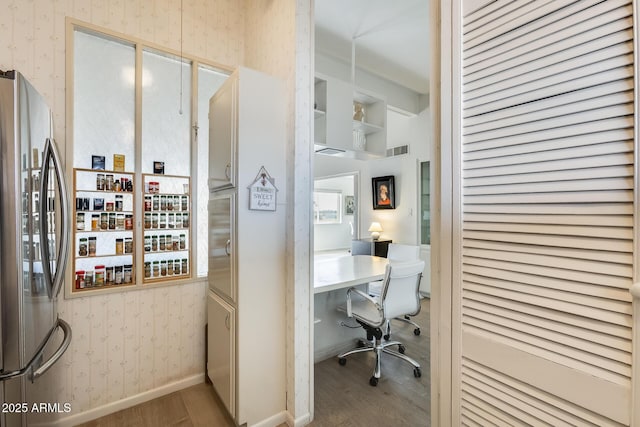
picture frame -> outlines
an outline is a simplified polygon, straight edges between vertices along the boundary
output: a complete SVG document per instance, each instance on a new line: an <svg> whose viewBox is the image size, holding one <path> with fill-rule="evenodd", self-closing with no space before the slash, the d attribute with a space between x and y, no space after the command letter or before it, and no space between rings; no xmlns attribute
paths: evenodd
<svg viewBox="0 0 640 427"><path fill-rule="evenodd" d="M165 172L165 165L163 161L154 161L153 164L153 173L156 174L163 175Z"/></svg>
<svg viewBox="0 0 640 427"><path fill-rule="evenodd" d="M355 213L355 196L351 195L347 195L345 196L344 207L344 214L347 215L354 215Z"/></svg>
<svg viewBox="0 0 640 427"><path fill-rule="evenodd" d="M395 195L394 176L384 176L380 177L376 177L372 178L372 192L373 208L374 210L383 209L395 209Z"/></svg>
<svg viewBox="0 0 640 427"><path fill-rule="evenodd" d="M92 169L95 170L105 170L105 156L93 155L92 156Z"/></svg>

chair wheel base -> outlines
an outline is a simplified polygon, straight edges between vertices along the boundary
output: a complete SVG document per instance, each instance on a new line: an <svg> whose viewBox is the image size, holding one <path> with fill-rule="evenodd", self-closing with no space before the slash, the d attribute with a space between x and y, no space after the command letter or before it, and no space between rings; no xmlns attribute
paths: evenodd
<svg viewBox="0 0 640 427"><path fill-rule="evenodd" d="M402 354L404 354L406 350L404 345L398 345L398 352Z"/></svg>
<svg viewBox="0 0 640 427"><path fill-rule="evenodd" d="M343 357L339 358L338 361L339 365L343 366L346 365L347 361L347 359Z"/></svg>
<svg viewBox="0 0 640 427"><path fill-rule="evenodd" d="M378 378L377 378L374 376L372 376L369 381L369 384L372 386L377 386L378 382Z"/></svg>

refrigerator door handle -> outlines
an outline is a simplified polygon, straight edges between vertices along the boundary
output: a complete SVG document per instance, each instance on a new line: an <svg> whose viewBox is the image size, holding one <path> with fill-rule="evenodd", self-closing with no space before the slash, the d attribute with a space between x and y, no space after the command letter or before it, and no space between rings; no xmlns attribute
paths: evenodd
<svg viewBox="0 0 640 427"><path fill-rule="evenodd" d="M61 227L59 253L57 257L56 270L52 277L51 271L49 245L41 243L43 271L47 285L47 291L50 298L55 298L59 292L64 279L64 272L68 258L70 242L70 228L69 205L66 181L60 160L61 159L54 140L47 137L43 154L43 161L40 184L40 231L41 239L45 239L48 234L47 210L49 206L46 192L48 188L50 161L51 158L54 164L56 179L60 196L61 222Z"/></svg>
<svg viewBox="0 0 640 427"><path fill-rule="evenodd" d="M32 382L33 382L42 375L46 372L58 361L66 351L70 344L72 336L72 331L70 326L67 322L62 319L58 318L56 328L59 327L63 330L64 337L62 342L56 351L47 361L43 363L34 371L33 370L30 378Z"/></svg>
<svg viewBox="0 0 640 427"><path fill-rule="evenodd" d="M8 372L0 372L0 382L25 375L28 372L32 372L30 378L32 382L47 371L64 353L67 349L71 341L72 332L69 324L58 317L55 327L50 330L49 333L32 358L26 366L19 370ZM53 332L59 327L63 330L64 336L63 340L56 352L44 363L40 364L38 368L34 370L35 365L37 364L50 340L56 335Z"/></svg>

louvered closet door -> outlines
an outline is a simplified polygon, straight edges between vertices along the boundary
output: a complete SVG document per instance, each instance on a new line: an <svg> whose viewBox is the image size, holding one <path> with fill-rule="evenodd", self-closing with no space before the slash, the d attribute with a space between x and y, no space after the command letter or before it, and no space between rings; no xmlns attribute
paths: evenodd
<svg viewBox="0 0 640 427"><path fill-rule="evenodd" d="M497 1L463 14L461 184L462 234L460 287L453 297L459 313L459 358L454 366L454 395L458 393L459 413L453 412L463 425L485 426L492 425L629 425L630 417L632 307L629 289L633 282L634 168L633 6L630 1Z"/></svg>

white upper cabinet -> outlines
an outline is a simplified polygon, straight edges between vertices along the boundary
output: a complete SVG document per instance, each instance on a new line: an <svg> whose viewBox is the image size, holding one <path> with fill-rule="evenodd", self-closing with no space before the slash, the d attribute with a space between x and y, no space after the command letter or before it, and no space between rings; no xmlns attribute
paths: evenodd
<svg viewBox="0 0 640 427"><path fill-rule="evenodd" d="M355 87L350 83L322 75L316 75L314 91L315 92L314 111L315 122L314 135L315 150L317 153L365 160L385 156L386 152L386 101L381 97L367 91Z"/></svg>

